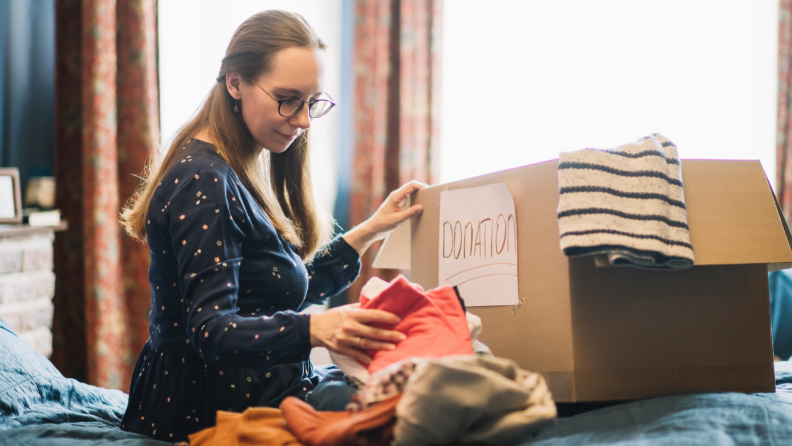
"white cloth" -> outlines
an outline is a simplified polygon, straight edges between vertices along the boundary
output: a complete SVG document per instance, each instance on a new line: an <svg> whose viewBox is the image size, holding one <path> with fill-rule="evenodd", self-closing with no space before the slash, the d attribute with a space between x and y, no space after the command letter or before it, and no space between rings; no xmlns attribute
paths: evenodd
<svg viewBox="0 0 792 446"><path fill-rule="evenodd" d="M606 254L610 264L616 266L634 266L652 269L682 269L691 267L694 261L684 200L681 165L676 146L662 135L654 134L637 141L608 150L587 149L560 154L558 168L559 194L558 219L561 250L568 256Z"/></svg>

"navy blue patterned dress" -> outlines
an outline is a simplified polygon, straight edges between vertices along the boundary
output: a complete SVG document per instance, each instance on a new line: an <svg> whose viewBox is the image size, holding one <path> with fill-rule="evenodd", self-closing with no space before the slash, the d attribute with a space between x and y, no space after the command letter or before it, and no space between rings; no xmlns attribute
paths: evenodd
<svg viewBox="0 0 792 446"><path fill-rule="evenodd" d="M338 236L306 267L292 245L279 235L234 172L210 144L193 139L184 148L155 191L146 218L146 232L151 254L149 277L152 298L149 337L137 362L131 382L129 404L122 421L123 429L167 441L186 441L189 434L214 425L217 410L240 412L251 406L277 407L286 396L303 397L321 381L308 358L311 350L309 316L295 312L343 291L356 278L360 267L358 253Z"/></svg>

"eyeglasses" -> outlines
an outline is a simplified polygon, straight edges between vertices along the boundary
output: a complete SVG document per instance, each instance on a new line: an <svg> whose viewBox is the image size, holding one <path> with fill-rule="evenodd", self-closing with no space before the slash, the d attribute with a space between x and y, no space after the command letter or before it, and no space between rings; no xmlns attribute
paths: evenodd
<svg viewBox="0 0 792 446"><path fill-rule="evenodd" d="M275 98L254 81L252 82L279 104L278 111L279 114L284 117L290 117L300 112L304 105L308 104L309 117L314 118L318 118L327 114L336 104L333 100L321 99L310 101L305 101L296 97L291 97L283 99L277 99Z"/></svg>

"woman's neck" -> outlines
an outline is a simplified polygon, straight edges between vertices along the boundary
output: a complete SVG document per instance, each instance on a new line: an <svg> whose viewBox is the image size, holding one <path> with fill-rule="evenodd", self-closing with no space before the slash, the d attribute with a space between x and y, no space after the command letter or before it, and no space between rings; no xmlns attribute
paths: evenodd
<svg viewBox="0 0 792 446"><path fill-rule="evenodd" d="M203 128L194 135L193 138L196 139L206 142L215 146L217 146L215 139L211 136L208 130L209 129Z"/></svg>

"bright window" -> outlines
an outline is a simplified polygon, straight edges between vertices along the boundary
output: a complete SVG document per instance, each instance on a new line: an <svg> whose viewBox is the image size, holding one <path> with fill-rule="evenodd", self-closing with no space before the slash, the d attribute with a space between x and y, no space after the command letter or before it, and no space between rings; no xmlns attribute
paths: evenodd
<svg viewBox="0 0 792 446"><path fill-rule="evenodd" d="M442 76L441 181L451 181L558 157L558 152L589 148L610 148L658 131L676 143L683 158L759 159L772 182L775 174L776 86L778 0L675 0L653 1L615 0L565 0L491 1L457 0L444 2L443 67Z"/></svg>

